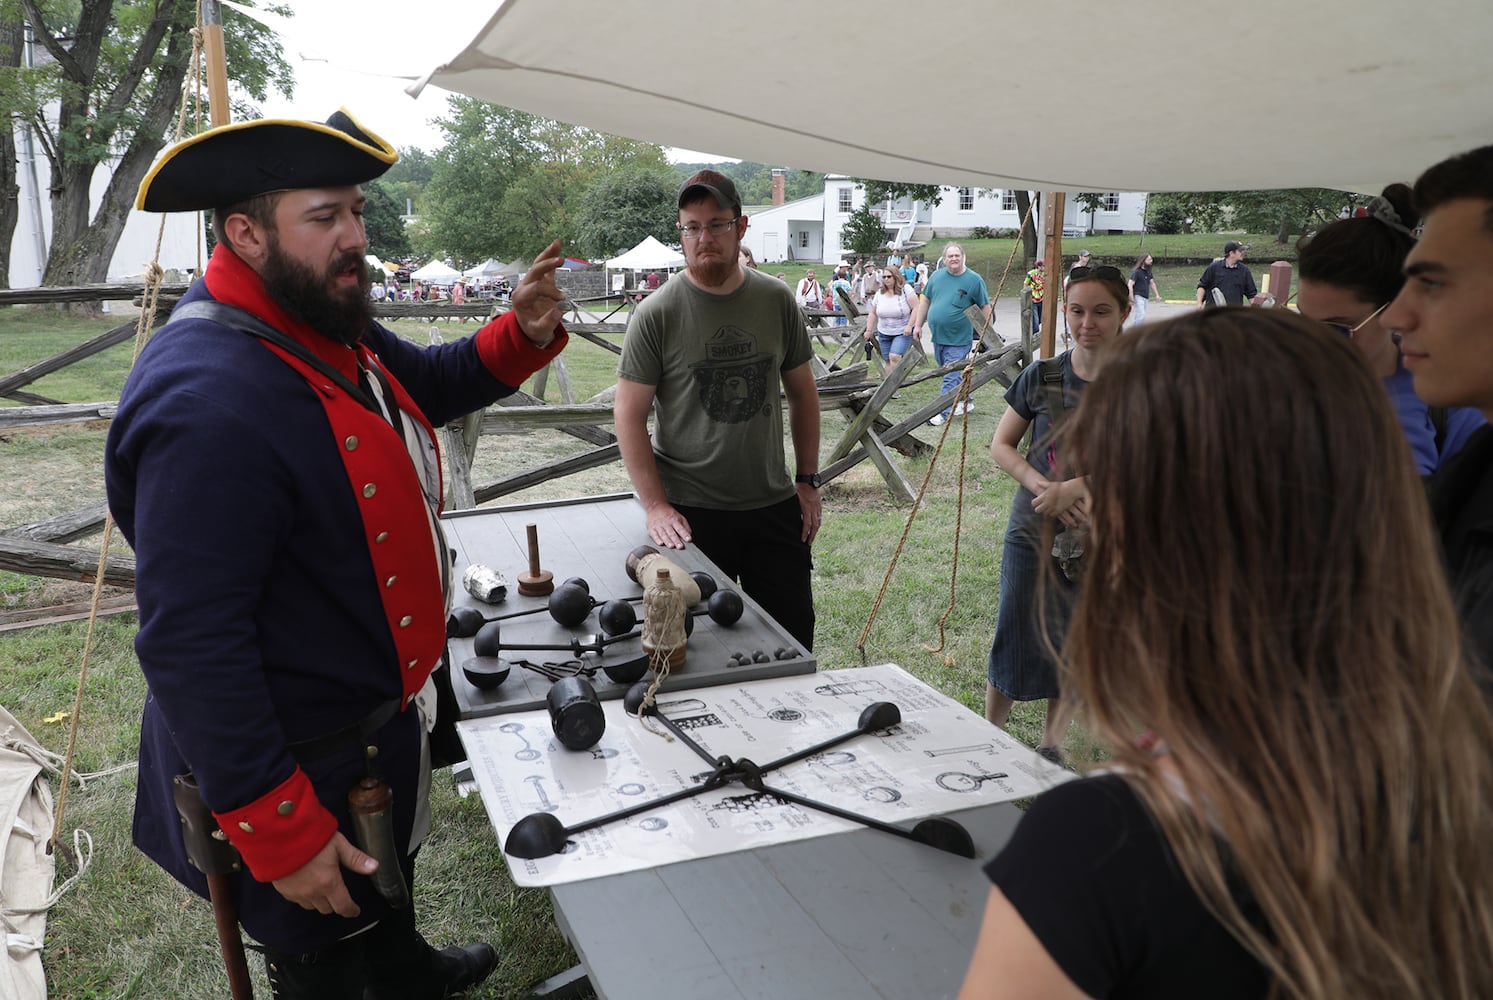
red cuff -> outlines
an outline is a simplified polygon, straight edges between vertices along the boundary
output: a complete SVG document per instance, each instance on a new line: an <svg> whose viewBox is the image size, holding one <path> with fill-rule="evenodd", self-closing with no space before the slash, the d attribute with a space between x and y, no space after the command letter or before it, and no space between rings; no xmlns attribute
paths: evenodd
<svg viewBox="0 0 1493 1000"><path fill-rule="evenodd" d="M562 324L557 323L554 340L544 348L537 347L522 332L514 312L510 311L501 315L482 328L475 336L476 347L480 358L493 376L506 385L516 388L560 353L568 342L568 335Z"/></svg>
<svg viewBox="0 0 1493 1000"><path fill-rule="evenodd" d="M228 839L239 851L251 874L259 881L268 883L292 874L313 858L337 831L337 820L320 804L308 776L298 767L287 780L264 796L239 809L214 814Z"/></svg>

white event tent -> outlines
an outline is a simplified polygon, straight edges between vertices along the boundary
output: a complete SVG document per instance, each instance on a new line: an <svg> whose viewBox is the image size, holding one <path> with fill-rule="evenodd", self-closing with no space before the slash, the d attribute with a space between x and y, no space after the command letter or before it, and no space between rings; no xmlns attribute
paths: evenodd
<svg viewBox="0 0 1493 1000"><path fill-rule="evenodd" d="M664 245L650 234L634 247L617 257L605 261L606 270L659 270L679 268L685 265L686 259L683 254Z"/></svg>
<svg viewBox="0 0 1493 1000"><path fill-rule="evenodd" d="M411 279L440 286L449 286L462 278L462 274L438 260L433 260L411 273Z"/></svg>
<svg viewBox="0 0 1493 1000"><path fill-rule="evenodd" d="M896 181L1040 190L1225 190L1316 186L1375 191L1389 181L1410 179L1445 156L1493 141L1493 100L1489 99L1487 52L1493 40L1493 5L1486 0L1443 0L1414 6L1341 0L1262 0L1245 6L1137 0L1114 12L1072 0L1055 0L1038 8L1011 0L949 0L932 13L934 31L912 34L906 2L867 0L828 30L794 31L806 12L800 0L759 0L750 23L788 28L767 32L744 27L685 36L658 26L699 24L699 6L691 0L651 0L645 17L607 0L571 0L561 29L549 1L507 0L458 55L420 81L495 103L641 140L773 164ZM868 84L866 58L883 65L935 67L925 87ZM822 100L805 99L806 85L816 93L844 95L853 108L874 96L875 119L895 127L868 126L865 114L834 114Z"/></svg>
<svg viewBox="0 0 1493 1000"><path fill-rule="evenodd" d="M485 261L462 272L464 277L477 279L486 278L496 278L506 273L504 264L494 258L489 258Z"/></svg>

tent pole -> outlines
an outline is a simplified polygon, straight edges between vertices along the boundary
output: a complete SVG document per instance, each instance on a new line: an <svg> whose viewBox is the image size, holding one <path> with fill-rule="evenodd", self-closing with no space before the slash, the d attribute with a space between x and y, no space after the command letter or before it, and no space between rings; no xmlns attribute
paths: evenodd
<svg viewBox="0 0 1493 1000"><path fill-rule="evenodd" d="M1040 357L1049 358L1055 356L1055 337L1056 315L1061 306L1062 278L1062 238L1065 207L1065 192L1045 192L1042 220L1045 238L1043 256L1048 263L1047 291L1045 295L1040 334Z"/></svg>
<svg viewBox="0 0 1493 1000"><path fill-rule="evenodd" d="M213 127L229 124L231 117L221 6L218 0L202 0L201 8L204 57L208 85L210 120Z"/></svg>

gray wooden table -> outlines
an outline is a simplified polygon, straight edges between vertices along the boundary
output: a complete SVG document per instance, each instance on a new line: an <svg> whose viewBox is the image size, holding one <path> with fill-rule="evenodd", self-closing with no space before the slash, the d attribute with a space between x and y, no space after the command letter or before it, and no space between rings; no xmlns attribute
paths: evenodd
<svg viewBox="0 0 1493 1000"><path fill-rule="evenodd" d="M449 542L456 551L455 571L458 579L470 563L483 563L501 571L508 581L508 595L500 604L483 605L458 587L453 603L494 615L547 607L547 598L525 597L517 593L517 575L527 569L526 525L536 524L542 568L552 572L556 586L573 575L586 579L596 600L641 596L642 588L626 576L625 556L638 545L650 544L644 511L631 494L614 495L454 512L441 519ZM744 611L740 620L727 628L702 615L695 619L685 666L673 670L661 689L666 692L717 684L815 672L818 662L742 591ZM448 640L454 688L462 719L543 708L551 680L521 668L512 670L501 686L491 691L478 690L462 675L462 664L474 654L472 638ZM594 613L574 629L560 626L542 609L536 614L502 622L501 630L505 643L565 643L600 631ZM684 570L710 572L721 589L738 589L696 547L665 553ZM579 659L587 666L600 667L642 656L640 639L611 645L603 656L587 653ZM600 699L622 698L630 684L613 682L599 670L591 679ZM540 662L567 660L569 652L515 652L511 655ZM733 652L751 653L762 650L768 661L739 665L730 659ZM784 659L771 658L778 648L795 653Z"/></svg>
<svg viewBox="0 0 1493 1000"><path fill-rule="evenodd" d="M1004 845L1021 814L1012 804L995 804L952 814L973 835L978 859L970 860L866 829L551 888L558 923L578 953L596 995L604 1000L865 1000L871 998L934 1000L956 996L975 944L990 886L980 867Z"/></svg>

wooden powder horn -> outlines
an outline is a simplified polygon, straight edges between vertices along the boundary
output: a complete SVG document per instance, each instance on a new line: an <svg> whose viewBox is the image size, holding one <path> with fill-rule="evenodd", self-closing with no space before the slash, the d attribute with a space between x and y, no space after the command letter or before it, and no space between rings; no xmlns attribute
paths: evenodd
<svg viewBox="0 0 1493 1000"><path fill-rule="evenodd" d="M525 596L548 596L554 589L553 574L549 571L540 568L540 564L537 525L531 523L526 526L528 554L528 570L518 575L517 582L519 594Z"/></svg>
<svg viewBox="0 0 1493 1000"><path fill-rule="evenodd" d="M634 549L627 556L625 566L628 576L640 585L645 593L657 583L660 571L666 571L674 583L682 592L686 607L691 607L699 603L702 598L699 586L686 572L670 559L651 546L644 545Z"/></svg>

